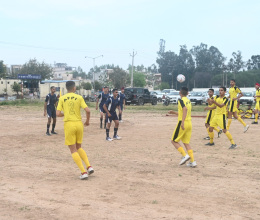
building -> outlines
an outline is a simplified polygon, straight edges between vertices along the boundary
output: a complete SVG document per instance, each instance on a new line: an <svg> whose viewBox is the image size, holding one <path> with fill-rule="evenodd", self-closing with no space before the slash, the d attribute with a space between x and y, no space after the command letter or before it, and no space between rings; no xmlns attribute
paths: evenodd
<svg viewBox="0 0 260 220"><path fill-rule="evenodd" d="M14 83L15 82L20 84L21 82L20 80L16 79L0 79L0 95L4 95L11 96L16 95L16 92L14 92L13 93L12 86Z"/></svg>
<svg viewBox="0 0 260 220"><path fill-rule="evenodd" d="M11 65L10 70L10 74L13 76L15 76L20 73L20 71L22 67L22 65Z"/></svg>
<svg viewBox="0 0 260 220"><path fill-rule="evenodd" d="M75 67L66 66L68 65L65 63L55 63L53 69L53 80L72 80L73 78L73 72L75 69Z"/></svg>

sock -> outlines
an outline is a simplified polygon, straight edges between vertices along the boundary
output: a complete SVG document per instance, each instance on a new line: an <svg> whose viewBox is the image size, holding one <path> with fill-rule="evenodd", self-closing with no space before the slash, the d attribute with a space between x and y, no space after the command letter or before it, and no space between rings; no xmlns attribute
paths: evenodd
<svg viewBox="0 0 260 220"><path fill-rule="evenodd" d="M49 133L50 124L47 124L47 133Z"/></svg>
<svg viewBox="0 0 260 220"><path fill-rule="evenodd" d="M186 154L183 148L181 147L180 146L177 150L181 153L184 158L186 155Z"/></svg>
<svg viewBox="0 0 260 220"><path fill-rule="evenodd" d="M232 120L233 119L228 119L227 128L227 130L229 130Z"/></svg>
<svg viewBox="0 0 260 220"><path fill-rule="evenodd" d="M123 120L122 119L122 114L119 114L119 121Z"/></svg>
<svg viewBox="0 0 260 220"><path fill-rule="evenodd" d="M209 129L210 128L207 128L208 136L210 136L209 132L210 134Z"/></svg>
<svg viewBox="0 0 260 220"><path fill-rule="evenodd" d="M118 128L114 128L114 138L117 134Z"/></svg>
<svg viewBox="0 0 260 220"><path fill-rule="evenodd" d="M81 171L81 173L82 173L86 172L83 165L80 157L78 153L79 152L74 152L76 153L71 154L74 161L77 165Z"/></svg>
<svg viewBox="0 0 260 220"><path fill-rule="evenodd" d="M214 136L214 132L210 132L209 130L210 143L212 144L213 142Z"/></svg>
<svg viewBox="0 0 260 220"><path fill-rule="evenodd" d="M106 128L106 125L107 123L105 118L104 123L104 128Z"/></svg>
<svg viewBox="0 0 260 220"><path fill-rule="evenodd" d="M100 118L100 125L102 128L102 124L103 118Z"/></svg>
<svg viewBox="0 0 260 220"><path fill-rule="evenodd" d="M109 137L109 129L106 129L106 136Z"/></svg>
<svg viewBox="0 0 260 220"><path fill-rule="evenodd" d="M258 113L256 113L255 116L255 122L259 121L258 120Z"/></svg>
<svg viewBox="0 0 260 220"><path fill-rule="evenodd" d="M194 162L193 150L188 150L188 152L187 152L190 157L190 161L193 162Z"/></svg>
<svg viewBox="0 0 260 220"><path fill-rule="evenodd" d="M85 163L87 168L91 165L90 164L86 153L82 148L79 148L78 151L78 153L80 157L84 162Z"/></svg>
<svg viewBox="0 0 260 220"><path fill-rule="evenodd" d="M220 132L220 130L216 127L214 127L214 129L215 131Z"/></svg>
<svg viewBox="0 0 260 220"><path fill-rule="evenodd" d="M228 130L226 133L225 133L229 140L230 140L231 144L235 144L234 140L233 140L232 136L229 132Z"/></svg>
<svg viewBox="0 0 260 220"><path fill-rule="evenodd" d="M52 124L52 132L54 132L55 126L57 124Z"/></svg>
<svg viewBox="0 0 260 220"><path fill-rule="evenodd" d="M246 123L240 118L242 117L238 117L238 121L242 124L243 124L244 128L246 125Z"/></svg>

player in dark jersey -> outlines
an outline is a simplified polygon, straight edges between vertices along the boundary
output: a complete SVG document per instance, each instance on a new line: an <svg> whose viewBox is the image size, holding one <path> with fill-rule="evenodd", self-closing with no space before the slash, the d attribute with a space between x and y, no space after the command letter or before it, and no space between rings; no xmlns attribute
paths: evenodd
<svg viewBox="0 0 260 220"><path fill-rule="evenodd" d="M124 87L121 88L121 93L118 95L120 107L122 112L123 112L123 110L125 107L125 100ZM122 117L122 113L120 114L119 112L119 122L123 122Z"/></svg>
<svg viewBox="0 0 260 220"><path fill-rule="evenodd" d="M119 113L122 113L121 110L119 102L118 94L118 90L117 89L113 89L113 96L108 98L104 105L103 106L104 110L106 113L106 119L107 123L106 128L106 140L109 141L113 141L114 138L115 140L119 140L121 139L117 134L118 129L119 125L119 121L116 112L117 107L119 109ZM112 140L112 138L109 137L109 132L112 120L113 121L115 122L114 133L113 139Z"/></svg>
<svg viewBox="0 0 260 220"><path fill-rule="evenodd" d="M102 113L105 113L103 107L104 103L105 103L109 96L109 89L106 85L104 88L104 92L103 92L98 96L96 104L96 110L98 110L98 103L100 99L99 109L100 113L100 128L102 128L103 115L105 115ZM104 121L104 128L106 128L106 118Z"/></svg>
<svg viewBox="0 0 260 220"><path fill-rule="evenodd" d="M49 93L46 97L44 107L44 115L45 117L47 113L48 120L47 125L47 130L46 135L50 136L51 134L56 134L58 134L53 130L55 129L56 121L56 113L57 101L58 101L57 97L55 93L56 91L56 89L53 85L51 88L51 93ZM52 129L50 134L49 130L51 122L51 118L53 118L53 120Z"/></svg>

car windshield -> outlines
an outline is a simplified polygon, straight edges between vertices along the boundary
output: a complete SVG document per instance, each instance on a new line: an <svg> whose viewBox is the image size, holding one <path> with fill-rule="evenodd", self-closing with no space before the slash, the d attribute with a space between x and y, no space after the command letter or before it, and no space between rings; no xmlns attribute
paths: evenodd
<svg viewBox="0 0 260 220"><path fill-rule="evenodd" d="M170 93L168 94L170 95L179 95L179 92L172 92Z"/></svg>
<svg viewBox="0 0 260 220"><path fill-rule="evenodd" d="M193 92L192 91L191 96L202 96L202 93L200 92Z"/></svg>
<svg viewBox="0 0 260 220"><path fill-rule="evenodd" d="M253 97L253 94L250 92L245 92L247 93L243 93L243 96L249 97Z"/></svg>

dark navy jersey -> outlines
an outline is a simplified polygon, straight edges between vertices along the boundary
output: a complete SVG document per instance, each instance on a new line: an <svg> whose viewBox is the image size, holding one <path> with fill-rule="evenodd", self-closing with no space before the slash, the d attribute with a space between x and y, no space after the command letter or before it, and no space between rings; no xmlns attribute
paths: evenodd
<svg viewBox="0 0 260 220"><path fill-rule="evenodd" d="M106 102L109 97L109 93L105 94L103 91L101 94L100 93L98 97L100 101L100 106L103 106L105 102Z"/></svg>
<svg viewBox="0 0 260 220"><path fill-rule="evenodd" d="M125 98L125 94L121 93L118 95L118 96L120 104L121 105L123 105Z"/></svg>
<svg viewBox="0 0 260 220"><path fill-rule="evenodd" d="M52 95L51 94L50 92L46 97L45 102L47 102L47 107L52 107L50 108L55 107L55 105L58 100L56 94Z"/></svg>
<svg viewBox="0 0 260 220"><path fill-rule="evenodd" d="M119 101L119 98L118 97L114 98L115 97L109 97L105 103L106 106L109 112L112 113L116 111L117 106L121 105L120 104Z"/></svg>

